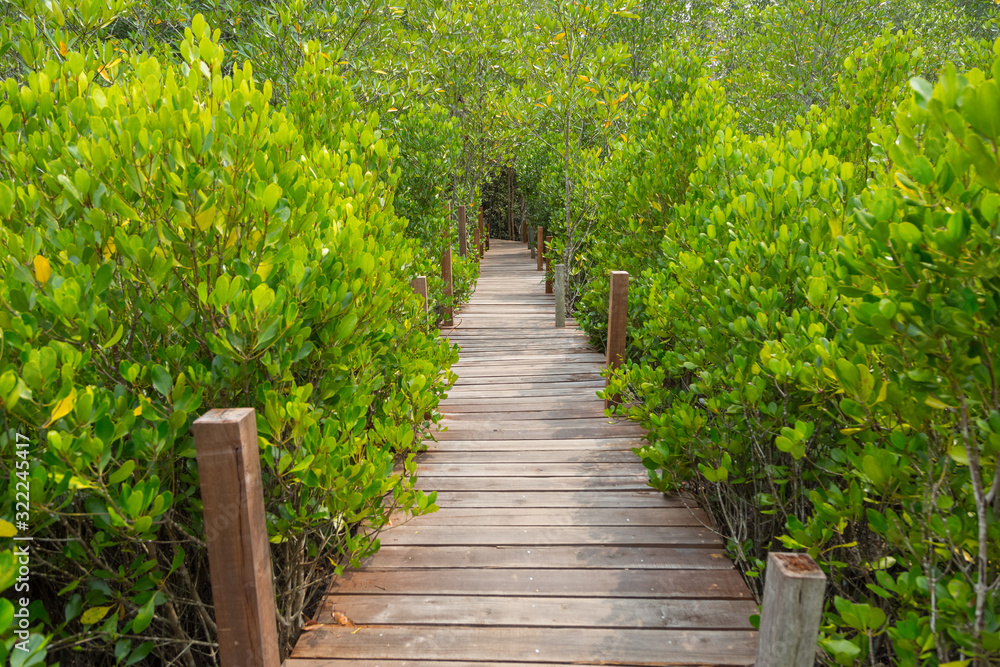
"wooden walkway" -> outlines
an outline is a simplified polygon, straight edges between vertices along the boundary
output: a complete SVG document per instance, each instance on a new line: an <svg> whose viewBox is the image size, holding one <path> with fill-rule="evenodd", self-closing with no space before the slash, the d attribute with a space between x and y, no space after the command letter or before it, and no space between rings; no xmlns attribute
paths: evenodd
<svg viewBox="0 0 1000 667"><path fill-rule="evenodd" d="M719 538L704 527L705 514L647 488L645 470L632 450L643 433L634 424L609 422L595 393L602 385L603 357L588 346L586 336L568 319L566 329L554 329L554 306L523 243L492 240L475 294L445 334L462 347L460 362L453 368L460 378L441 408L447 428L419 459L420 488L438 491L440 511L385 530L380 551L359 571L348 571L331 588L316 617L323 626L303 634L286 667L401 666L433 667L578 664L623 665L749 665L755 660L757 638L747 619L757 610L751 595L723 551ZM345 628L334 620L337 611L357 625Z"/></svg>

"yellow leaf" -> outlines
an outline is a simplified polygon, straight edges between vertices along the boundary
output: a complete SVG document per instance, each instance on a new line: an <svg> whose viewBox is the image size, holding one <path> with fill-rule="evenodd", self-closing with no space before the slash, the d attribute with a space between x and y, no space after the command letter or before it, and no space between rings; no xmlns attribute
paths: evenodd
<svg viewBox="0 0 1000 667"><path fill-rule="evenodd" d="M102 66L97 72L106 80L110 82L111 80L106 71L117 64L122 60L120 58L113 61Z"/></svg>
<svg viewBox="0 0 1000 667"><path fill-rule="evenodd" d="M142 406L140 405L133 410L133 415L136 416L140 416L142 413Z"/></svg>
<svg viewBox="0 0 1000 667"><path fill-rule="evenodd" d="M587 77L583 75L578 75L579 80L580 80L585 83L589 82L590 81L589 77Z"/></svg>
<svg viewBox="0 0 1000 667"><path fill-rule="evenodd" d="M116 247L113 239L108 239L107 245L105 247L103 253L106 260L111 258L116 252Z"/></svg>
<svg viewBox="0 0 1000 667"><path fill-rule="evenodd" d="M76 393L74 388L68 396L57 403L52 413L48 422L43 427L47 427L70 412L75 405Z"/></svg>
<svg viewBox="0 0 1000 667"><path fill-rule="evenodd" d="M91 625L103 619L111 608L110 606L102 606L98 607L93 607L85 611L80 618L80 622L85 625Z"/></svg>
<svg viewBox="0 0 1000 667"><path fill-rule="evenodd" d="M14 525L4 520L0 520L0 537L12 537L16 535L17 531Z"/></svg>
<svg viewBox="0 0 1000 667"><path fill-rule="evenodd" d="M554 41L558 41L564 38L565 38L565 32L561 32L554 37Z"/></svg>
<svg viewBox="0 0 1000 667"><path fill-rule="evenodd" d="M60 55L64 57L66 56L68 52L68 48L66 43L65 42L60 40L59 45L59 51Z"/></svg>
<svg viewBox="0 0 1000 667"><path fill-rule="evenodd" d="M198 227L200 231L206 231L211 226L215 219L216 215L216 208L214 205L209 208L197 214L195 218Z"/></svg>
<svg viewBox="0 0 1000 667"><path fill-rule="evenodd" d="M952 407L932 395L928 395L924 402L929 406L938 409L952 409Z"/></svg>
<svg viewBox="0 0 1000 667"><path fill-rule="evenodd" d="M881 402L885 400L887 396L887 392L888 382L883 382L880 389L876 399L872 405L876 405Z"/></svg>
<svg viewBox="0 0 1000 667"><path fill-rule="evenodd" d="M51 269L50 264L46 258L40 255L36 255L33 260L35 276L38 281L43 284L47 283L51 275Z"/></svg>

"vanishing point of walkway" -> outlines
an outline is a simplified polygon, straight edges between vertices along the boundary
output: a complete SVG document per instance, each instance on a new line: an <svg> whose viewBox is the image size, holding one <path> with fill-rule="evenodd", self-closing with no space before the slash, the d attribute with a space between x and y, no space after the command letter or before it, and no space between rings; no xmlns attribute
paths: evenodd
<svg viewBox="0 0 1000 667"><path fill-rule="evenodd" d="M757 639L747 619L757 608L702 512L647 488L646 472L631 448L638 445L643 432L630 423L609 421L595 392L604 385L599 373L604 361L570 319L565 329L554 329L554 305L523 243L492 240L474 296L455 316L455 327L443 333L461 346L461 359L454 369L460 378L441 408L446 428L418 459L420 488L438 491L439 511L390 528L382 534L382 549L359 571L348 571L335 582L317 613L318 628L304 633L286 667L403 666L433 667L584 664L603 665L746 665L754 663ZM333 613L341 613L355 625L338 625Z"/></svg>

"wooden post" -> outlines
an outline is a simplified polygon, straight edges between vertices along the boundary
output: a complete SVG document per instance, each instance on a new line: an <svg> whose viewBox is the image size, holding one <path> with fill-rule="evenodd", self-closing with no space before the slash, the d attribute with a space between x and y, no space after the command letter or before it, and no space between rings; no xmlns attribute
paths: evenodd
<svg viewBox="0 0 1000 667"><path fill-rule="evenodd" d="M529 244L529 241L527 229L526 204L526 196L522 193L520 200L521 217L522 223L521 230L522 236L522 240L525 244Z"/></svg>
<svg viewBox="0 0 1000 667"><path fill-rule="evenodd" d="M483 217L481 206L478 212L478 221L474 229L474 255L478 262L482 255L481 248L481 233Z"/></svg>
<svg viewBox="0 0 1000 667"><path fill-rule="evenodd" d="M627 313L627 305L629 274L624 271L612 271L610 275L607 357L607 366L613 369L619 367L624 359L626 343ZM609 408L620 403L620 396L616 395L605 399L605 408Z"/></svg>
<svg viewBox="0 0 1000 667"><path fill-rule="evenodd" d="M759 644L756 667L811 667L815 664L817 639L822 617L826 576L813 559L806 554L770 552L768 556L759 637Z"/></svg>
<svg viewBox="0 0 1000 667"><path fill-rule="evenodd" d="M565 327L566 293L566 279L565 265L557 263L554 267L555 291L555 327L560 328Z"/></svg>
<svg viewBox="0 0 1000 667"><path fill-rule="evenodd" d="M452 264L452 253L450 243L442 255L441 266L441 273L444 284L444 296L446 300L450 302L453 295ZM454 325L453 314L453 306L449 304L442 307L442 321L441 325L445 327L450 327Z"/></svg>
<svg viewBox="0 0 1000 667"><path fill-rule="evenodd" d="M222 667L279 667L276 611L260 469L260 454L254 410L249 408L212 409L193 423L198 471L201 481L201 493L220 655Z"/></svg>
<svg viewBox="0 0 1000 667"><path fill-rule="evenodd" d="M461 257L465 257L467 254L466 205L462 205L458 207L458 224L459 252Z"/></svg>
<svg viewBox="0 0 1000 667"><path fill-rule="evenodd" d="M544 242L544 234L543 227L539 226L537 228L536 257L537 263L537 271L543 271Z"/></svg>
<svg viewBox="0 0 1000 667"><path fill-rule="evenodd" d="M549 257L545 257L545 273L546 271L545 290L545 294L553 294L553 289L552 275L550 269L551 261ZM552 240L553 236L545 236L545 247L548 249Z"/></svg>
<svg viewBox="0 0 1000 667"><path fill-rule="evenodd" d="M411 287L415 293L421 297L423 301L424 321L427 322L428 308L427 288L426 277L424 276L418 276L411 280Z"/></svg>

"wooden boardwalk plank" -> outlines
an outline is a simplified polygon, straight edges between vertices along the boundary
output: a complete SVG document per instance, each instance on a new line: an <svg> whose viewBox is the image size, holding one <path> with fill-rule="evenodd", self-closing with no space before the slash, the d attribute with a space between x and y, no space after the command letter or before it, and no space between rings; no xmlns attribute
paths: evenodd
<svg viewBox="0 0 1000 667"><path fill-rule="evenodd" d="M335 595L326 598L316 618L318 623L335 624L333 613L339 611L357 625L451 625L455 617L463 616L467 625L490 626L612 628L617 627L629 628L750 629L749 616L757 612L756 604L750 600L662 599L638 598L498 596L478 595Z"/></svg>
<svg viewBox="0 0 1000 667"><path fill-rule="evenodd" d="M438 505L442 507L472 507L500 509L507 508L551 508L572 511L582 508L672 508L686 507L682 499L665 497L646 488L639 490L626 490L622 491L608 490L600 492L586 491L488 491L438 491Z"/></svg>
<svg viewBox="0 0 1000 667"><path fill-rule="evenodd" d="M739 574L732 570L609 570L575 569L551 570L526 568L477 570L440 568L432 570L347 571L337 584L336 595L366 594L409 595L467 595L474 590L483 595L504 596L616 597L665 599L680 598L753 600Z"/></svg>
<svg viewBox="0 0 1000 667"><path fill-rule="evenodd" d="M699 508L593 508L575 508L555 513L549 508L522 508L515 512L497 513L491 508L474 508L450 506L444 514L438 512L420 517L419 525L423 527L432 526L586 526L707 526L709 522L707 515ZM405 517L397 516L393 521L401 526Z"/></svg>
<svg viewBox="0 0 1000 667"><path fill-rule="evenodd" d="M529 663L554 662L577 664L606 664L668 665L685 664L744 665L753 663L756 650L756 632L736 630L590 629L583 633L579 628L395 626L374 626L351 629L325 625L302 635L296 648L296 657L329 657L370 659L395 658L468 661L497 660Z"/></svg>
<svg viewBox="0 0 1000 667"><path fill-rule="evenodd" d="M436 494L437 512L417 517L396 516L380 536L380 551L333 582L315 617L316 625L302 636L284 667L510 667L570 665L752 665L758 639L748 620L758 607L704 513L689 497L666 496L648 487L648 473L632 450L645 444L645 432L635 424L607 418L597 393L603 388L604 355L589 347L589 337L569 319L566 329L554 328L554 301L522 244L495 240L483 263L475 295L455 312L455 326L441 333L460 347L460 360L451 370L460 378L440 407L439 427L417 460L417 487ZM335 622L334 611L354 622L349 628Z"/></svg>
<svg viewBox="0 0 1000 667"><path fill-rule="evenodd" d="M608 526L488 526L457 526L421 525L406 525L382 534L382 544L386 546L418 545L423 546L556 546L560 545L581 546L600 544L607 548L615 546L644 546L648 547L669 546L696 547L708 546L721 547L722 543L717 535L703 527L679 526L664 527L658 526L640 526L630 527Z"/></svg>

